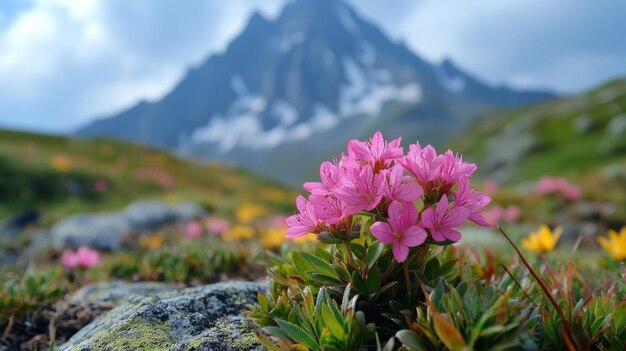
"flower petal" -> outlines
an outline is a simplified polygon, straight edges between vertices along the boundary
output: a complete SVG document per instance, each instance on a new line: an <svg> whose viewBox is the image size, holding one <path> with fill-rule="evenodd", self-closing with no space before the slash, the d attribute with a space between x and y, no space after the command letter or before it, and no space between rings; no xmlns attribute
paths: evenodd
<svg viewBox="0 0 626 351"><path fill-rule="evenodd" d="M394 235L393 236L393 231L391 227L388 223L382 222L375 222L370 228L371 234L381 242L385 244L389 244L394 243L397 241Z"/></svg>
<svg viewBox="0 0 626 351"><path fill-rule="evenodd" d="M408 257L409 249L408 247L400 243L394 245L392 249L393 254L395 259L400 263L404 262L407 258Z"/></svg>
<svg viewBox="0 0 626 351"><path fill-rule="evenodd" d="M409 247L413 247L418 246L422 244L426 241L427 237L426 231L422 228L418 226L410 226L405 232L402 238L401 243Z"/></svg>

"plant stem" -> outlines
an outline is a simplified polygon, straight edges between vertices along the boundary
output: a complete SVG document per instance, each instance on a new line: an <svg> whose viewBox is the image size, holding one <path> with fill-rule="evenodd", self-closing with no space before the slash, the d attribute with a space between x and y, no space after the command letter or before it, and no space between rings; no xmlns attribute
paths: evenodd
<svg viewBox="0 0 626 351"><path fill-rule="evenodd" d="M352 255L351 245L349 240L345 240L344 243L346 247L346 252L349 264L356 270L359 270L359 268L354 259Z"/></svg>
<svg viewBox="0 0 626 351"><path fill-rule="evenodd" d="M499 227L499 231L503 234L506 239L512 246L524 264L533 276L543 291L545 296L547 297L559 315L561 319L564 332L564 336L565 342L569 350L576 351L573 342L573 331L563 311L556 300L552 295L547 285L543 280L536 272L528 262L525 257L519 249L506 233Z"/></svg>
<svg viewBox="0 0 626 351"><path fill-rule="evenodd" d="M411 290L411 286L409 276L409 266L407 262L405 261L403 265L404 270L405 282L407 290L408 293L409 291L409 294Z"/></svg>

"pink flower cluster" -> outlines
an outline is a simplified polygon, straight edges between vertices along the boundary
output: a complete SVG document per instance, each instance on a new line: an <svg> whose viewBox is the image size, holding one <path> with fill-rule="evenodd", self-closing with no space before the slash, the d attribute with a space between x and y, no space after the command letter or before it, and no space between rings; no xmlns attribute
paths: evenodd
<svg viewBox="0 0 626 351"><path fill-rule="evenodd" d="M84 269L93 267L99 262L100 256L98 252L87 247L81 246L75 251L68 249L64 250L61 257L61 264L67 269L85 268Z"/></svg>
<svg viewBox="0 0 626 351"><path fill-rule="evenodd" d="M449 150L439 155L432 146L421 147L419 143L410 145L406 156L398 138L388 143L379 131L368 141L350 140L347 152L337 162L322 162L320 169L321 182L306 182L303 187L309 192L308 199L299 195L296 202L299 213L287 218L286 222L289 227L286 236L291 238L313 233L328 232L332 234L351 233L353 216L363 211L385 218L371 225L370 231L380 242L393 245L393 255L399 263L407 259L410 249L426 242L445 244L460 241L461 235L455 228L469 220L483 226L489 226L482 214L482 210L492 200L487 196L472 189L468 180L476 169L476 165L464 162L460 156L455 155ZM419 213L416 205L421 206Z"/></svg>
<svg viewBox="0 0 626 351"><path fill-rule="evenodd" d="M185 227L185 235L187 238L194 239L201 237L204 233L204 229L201 223L196 221L192 221L192 222L187 223Z"/></svg>
<svg viewBox="0 0 626 351"><path fill-rule="evenodd" d="M514 223L520 218L521 214L521 210L518 206L514 205L510 205L506 207L496 205L491 207L485 212L484 217L487 222L493 226L496 226L503 222L508 223Z"/></svg>
<svg viewBox="0 0 626 351"><path fill-rule="evenodd" d="M578 201L581 197L581 193L580 188L576 186L571 183L566 179L561 177L553 177L545 176L540 178L536 186L536 192L543 195L548 194L561 194L566 200L573 201Z"/></svg>

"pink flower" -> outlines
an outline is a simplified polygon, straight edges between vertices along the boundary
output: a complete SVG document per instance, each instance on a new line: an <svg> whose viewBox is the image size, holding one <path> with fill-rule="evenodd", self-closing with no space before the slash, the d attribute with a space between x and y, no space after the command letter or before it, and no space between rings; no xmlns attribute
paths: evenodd
<svg viewBox="0 0 626 351"><path fill-rule="evenodd" d="M100 258L99 253L96 251L84 246L80 246L76 253L78 258L78 262L80 267L85 268L90 268L95 266L98 262Z"/></svg>
<svg viewBox="0 0 626 351"><path fill-rule="evenodd" d="M227 220L218 218L214 218L216 219L211 219L207 222L206 227L207 227L207 231L212 234L222 234L228 230L230 226L230 224Z"/></svg>
<svg viewBox="0 0 626 351"><path fill-rule="evenodd" d="M462 176L468 178L476 171L477 167L475 164L463 162L462 156L454 155L451 150L447 150L443 157L443 161L440 168L440 172L441 182L444 184L453 184L458 183Z"/></svg>
<svg viewBox="0 0 626 351"><path fill-rule="evenodd" d="M355 214L362 210L370 211L376 207L380 202L383 196L384 190L384 175L374 173L371 166L366 165L360 171L353 170L351 179L345 179L343 185L335 190L336 195L348 208L348 215Z"/></svg>
<svg viewBox="0 0 626 351"><path fill-rule="evenodd" d="M289 227L286 233L286 237L291 238L303 236L316 231L321 222L316 216L313 206L307 199L302 196L298 196L296 200L297 209L299 210L299 213L291 216L286 219L286 223Z"/></svg>
<svg viewBox="0 0 626 351"><path fill-rule="evenodd" d="M422 221L423 227L429 229L431 237L437 242L448 241L456 242L460 240L462 234L453 228L462 224L470 216L470 210L464 207L453 206L450 210L448 207L449 201L445 195L443 195L435 208L430 207L423 212L422 217Z"/></svg>
<svg viewBox="0 0 626 351"><path fill-rule="evenodd" d="M560 193L566 199L571 201L575 201L580 199L581 195L580 189L576 186L570 183L567 179L563 178L556 178L545 176L540 178L536 186L536 192L543 195L547 194L556 193Z"/></svg>
<svg viewBox="0 0 626 351"><path fill-rule="evenodd" d="M204 232L202 225L199 223L194 221L187 224L185 228L185 233L186 237L194 239L202 236Z"/></svg>
<svg viewBox="0 0 626 351"><path fill-rule="evenodd" d="M61 262L63 266L67 269L73 269L78 267L79 263L78 257L74 251L67 249L65 249L62 254L61 257Z"/></svg>
<svg viewBox="0 0 626 351"><path fill-rule="evenodd" d="M562 186L561 191L565 199L572 201L576 201L580 199L581 197L581 192L579 188L575 186L570 183L566 184L568 185Z"/></svg>
<svg viewBox="0 0 626 351"><path fill-rule="evenodd" d="M438 176L439 168L443 160L441 156L437 156L436 150L432 146L428 145L423 149L420 145L418 142L409 146L409 151L406 157L399 160L400 164L410 173L414 176L418 183L422 186L434 180Z"/></svg>
<svg viewBox="0 0 626 351"><path fill-rule="evenodd" d="M396 200L402 202L411 202L420 198L423 194L422 188L418 185L415 182L411 177L404 177L404 169L399 165L395 165L387 174L387 181L384 188L384 194L388 199L392 201Z"/></svg>
<svg viewBox="0 0 626 351"><path fill-rule="evenodd" d="M545 194L552 193L558 191L559 187L559 182L554 178L547 176L543 176L545 177L540 178L536 186L536 192L540 194Z"/></svg>
<svg viewBox="0 0 626 351"><path fill-rule="evenodd" d="M61 262L63 266L67 269L84 268L90 268L95 266L98 262L100 257L98 252L82 245L76 252L68 249L64 250L61 257Z"/></svg>
<svg viewBox="0 0 626 351"><path fill-rule="evenodd" d="M351 140L348 145L348 153L350 158L355 159L361 159L366 161L373 167L373 171L377 173L388 166L390 162L403 156L403 148L400 147L401 139L399 138L387 143L384 139L381 132L377 131L369 141Z"/></svg>
<svg viewBox="0 0 626 351"><path fill-rule="evenodd" d="M488 196L479 192L473 191L466 176L464 176L459 179L459 187L458 191L454 193L455 207L462 207L467 208L470 212L468 219L479 225L487 227L492 226L484 219L482 212L483 208L489 204L491 200Z"/></svg>
<svg viewBox="0 0 626 351"><path fill-rule="evenodd" d="M93 185L94 190L99 193L105 193L108 189L108 184L106 180L97 180Z"/></svg>
<svg viewBox="0 0 626 351"><path fill-rule="evenodd" d="M312 194L309 199L311 204L313 205L314 212L316 217L324 221L329 225L333 225L341 221L346 217L348 210L346 206L334 195L326 195Z"/></svg>
<svg viewBox="0 0 626 351"><path fill-rule="evenodd" d="M312 194L316 194L327 195L332 193L340 184L341 179L344 174L341 168L337 165L331 162L326 161L321 164L320 169L320 178L322 182L306 182L303 186L305 190Z"/></svg>
<svg viewBox="0 0 626 351"><path fill-rule="evenodd" d="M388 223L384 222L376 222L371 226L370 230L373 236L377 238L381 243L393 245L392 251L395 259L399 262L403 262L408 258L409 248L423 244L427 238L427 234L424 229L417 225L418 214L417 211L412 203L406 203L402 204L397 201L393 201L389 207L388 212L389 216Z"/></svg>
<svg viewBox="0 0 626 351"><path fill-rule="evenodd" d="M494 181L490 180L484 181L483 188L486 194L492 195L496 194L498 192L499 188L498 184Z"/></svg>
<svg viewBox="0 0 626 351"><path fill-rule="evenodd" d="M502 215L502 219L507 222L510 223L514 222L518 220L521 214L521 211L519 207L515 205L510 205L503 211Z"/></svg>
<svg viewBox="0 0 626 351"><path fill-rule="evenodd" d="M487 223L488 223L492 226L497 226L503 219L503 217L504 211L502 207L498 205L494 205L487 210L485 211L484 216L485 219Z"/></svg>

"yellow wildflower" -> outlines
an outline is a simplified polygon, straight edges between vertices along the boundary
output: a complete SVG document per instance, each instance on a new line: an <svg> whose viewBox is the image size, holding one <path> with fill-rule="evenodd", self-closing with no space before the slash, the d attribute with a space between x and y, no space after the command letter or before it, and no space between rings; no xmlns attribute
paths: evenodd
<svg viewBox="0 0 626 351"><path fill-rule="evenodd" d="M286 240L285 233L287 228L281 228L271 227L262 234L260 238L260 242L263 247L267 249L273 249L281 246Z"/></svg>
<svg viewBox="0 0 626 351"><path fill-rule="evenodd" d="M253 227L248 226L244 225L235 225L235 226L226 231L223 235L223 238L226 240L237 241L235 240L250 239L255 237L256 231Z"/></svg>
<svg viewBox="0 0 626 351"><path fill-rule="evenodd" d="M546 253L551 252L554 248L560 237L562 233L562 229L558 227L552 232L546 225L542 225L538 231L532 233L526 238L521 241L522 246L526 249L538 253Z"/></svg>
<svg viewBox="0 0 626 351"><path fill-rule="evenodd" d="M71 170L72 166L72 162L71 158L67 155L63 154L56 154L51 158L50 163L52 167L56 170L60 172L67 172Z"/></svg>
<svg viewBox="0 0 626 351"><path fill-rule="evenodd" d="M261 217L266 214L266 209L259 205L251 203L244 203L236 212L236 216L239 221L245 223L249 223Z"/></svg>
<svg viewBox="0 0 626 351"><path fill-rule="evenodd" d="M164 243L165 243L166 237L163 233L159 233L154 235L144 235L140 236L138 243L140 248L147 250L152 250L157 249L163 247Z"/></svg>
<svg viewBox="0 0 626 351"><path fill-rule="evenodd" d="M626 261L626 227L622 227L619 234L614 230L609 230L608 234L609 238L608 240L604 237L600 237L597 239L600 245L613 256L614 259L620 261Z"/></svg>

